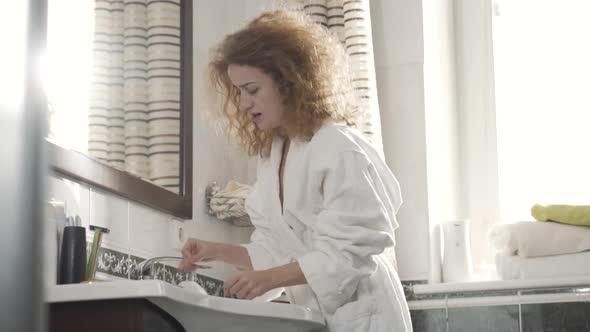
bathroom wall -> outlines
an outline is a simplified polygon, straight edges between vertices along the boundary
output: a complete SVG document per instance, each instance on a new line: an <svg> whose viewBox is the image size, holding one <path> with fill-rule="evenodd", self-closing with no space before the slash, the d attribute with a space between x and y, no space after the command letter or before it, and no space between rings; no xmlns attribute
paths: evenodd
<svg viewBox="0 0 590 332"><path fill-rule="evenodd" d="M51 175L48 182L47 199L65 203L66 215L79 215L86 230L87 243L91 243L93 234L88 225L102 226L110 230L109 234L104 234L98 256L96 277L102 279L127 279L136 277L131 271L144 259L160 256L178 256L187 235L178 231L189 228L192 220L181 220L156 210L91 187ZM176 262L172 261L163 264L157 264L154 269L154 277L174 284L190 278L203 286L209 294L222 296L223 277L223 266L217 266L211 270L202 270L190 275L179 273L176 269ZM48 286L55 283L54 273L55 255L50 249L52 244L47 242L45 248L44 280ZM48 231L47 241L53 241L52 236Z"/></svg>
<svg viewBox="0 0 590 332"><path fill-rule="evenodd" d="M252 184L255 180L256 161L248 157L234 145L229 143L215 117L210 114L218 114L204 99L204 73L211 48L221 41L224 36L238 29L263 9L269 7L273 0L197 0L193 2L194 14L194 33L193 38L194 48L194 88L195 107L194 122L194 141L193 186L194 190L193 203L193 220L189 222L189 235L199 238L230 243L245 243L249 241L252 229L233 226L207 215L204 199L206 187L210 181L215 181L222 186L232 179L244 183ZM224 279L234 271L232 267L221 264L219 269L213 271L215 276Z"/></svg>
<svg viewBox="0 0 590 332"><path fill-rule="evenodd" d="M429 222L428 205L424 81L424 51L422 9L422 1L406 0L379 0L371 2L371 12L377 83L382 125L384 151L387 162L400 183L404 202L397 215L400 227L396 233L396 250L399 274L402 280L427 280L429 276Z"/></svg>
<svg viewBox="0 0 590 332"><path fill-rule="evenodd" d="M178 239L177 227L182 226L189 222L177 219L164 213L95 188L91 188L85 185L54 176L49 176L47 199L65 202L66 215L79 215L86 230L87 242L92 240L92 233L88 228L89 224L108 228L110 232L102 237L102 247L138 257L143 258L166 255L178 255L178 251L173 248L179 248L181 243ZM114 267L122 262L112 262ZM120 271L124 276L126 271Z"/></svg>
<svg viewBox="0 0 590 332"><path fill-rule="evenodd" d="M186 236L233 243L243 243L249 240L251 229L232 226L207 215L204 199L206 187L211 180L223 185L232 179L245 183L253 183L255 176L255 163L227 141L220 127L207 113L209 109L203 99L203 71L210 48L226 34L234 31L262 9L272 6L273 0L197 0L193 2L194 18L194 106L193 219L173 224L171 216L92 188L52 178L52 194L59 200L68 200L68 214L79 214L86 223L101 223L114 231L103 239L105 246L122 249L127 248L136 255L145 256L174 253L172 240L180 225ZM396 235L398 266L402 280L426 280L429 276L429 226L426 153L423 40L421 2L406 0L371 1L377 79L386 159L401 184L405 202L398 215L400 228ZM212 276L223 279L233 272L232 268L222 264L207 272Z"/></svg>
<svg viewBox="0 0 590 332"><path fill-rule="evenodd" d="M424 64L424 50L422 1L404 0L375 0L370 2L379 100L381 113L383 140L386 160L401 184L404 202L398 214L400 227L396 234L396 252L401 280L428 280L430 271L429 254L429 204L428 200ZM229 145L216 126L212 126L205 113L207 105L199 98L195 120L195 164L194 173L195 185L193 234L213 240L237 243L246 242L249 237L249 230L242 230L219 222L207 216L202 200L207 182L213 180L224 183L231 178L250 183L254 180L255 164ZM200 0L194 2L195 18L195 62L197 78L201 76L209 48L226 34L235 30L248 18L256 14L260 9L271 6L273 0L234 0L214 1ZM200 79L196 79L195 97L201 93L202 87ZM204 141L208 144L198 144Z"/></svg>
<svg viewBox="0 0 590 332"><path fill-rule="evenodd" d="M185 236L235 243L242 243L248 241L251 230L228 225L208 215L204 202L205 187L213 180L222 185L231 179L247 183L254 182L255 164L231 145L205 114L205 105L199 97L202 89L200 78L210 47L228 33L239 27L244 21L273 0L194 0L195 111L194 118L193 220L179 221L169 215L99 190L53 176L49 178L48 197L65 202L67 215L80 215L85 226L90 224L107 227L112 231L103 237L103 247L114 250L103 256L103 270L109 270L109 277L129 275L128 266L116 252L127 253L127 260L172 254L178 255L178 227L183 227ZM397 234L397 253L400 275L403 280L427 280L429 275L428 240L429 224L427 182L425 119L428 113L425 94L421 1L404 0L372 0L371 4L379 96L383 125L384 145L387 161L402 184L405 202L398 216L401 227ZM575 303L557 299L555 303L510 303L490 305L476 299L467 306L445 306L449 299L409 299L414 331L586 331L590 325L590 303L586 295L585 302ZM214 269L200 273L220 280L225 279L234 269L223 264L215 264ZM87 239L91 241L91 233L87 232ZM455 294L449 297L463 297Z"/></svg>
<svg viewBox="0 0 590 332"><path fill-rule="evenodd" d="M217 1L200 0L193 1L194 29L193 35L194 57L194 90L193 195L193 220L179 220L170 215L122 198L104 191L54 176L50 176L47 198L65 202L67 215L80 215L84 226L93 225L110 228L110 233L105 235L102 242L104 248L128 254L138 259L164 255L179 255L179 249L184 241L190 237L233 243L246 243L249 239L252 229L233 226L208 215L204 200L206 186L213 180L222 186L232 179L245 183L252 183L255 179L255 162L242 153L237 147L229 143L221 130L207 114L206 106L201 97L203 68L207 62L209 49L221 40L223 36L237 29L251 17L270 4L272 0L233 0ZM205 275L218 279L225 279L233 272L233 268L222 263L212 263L213 269L201 272ZM106 269L117 270L112 274L123 276L128 272L120 261L123 257L111 257L112 261ZM92 233L87 230L88 241L92 240ZM179 238L179 227L183 230L183 238Z"/></svg>

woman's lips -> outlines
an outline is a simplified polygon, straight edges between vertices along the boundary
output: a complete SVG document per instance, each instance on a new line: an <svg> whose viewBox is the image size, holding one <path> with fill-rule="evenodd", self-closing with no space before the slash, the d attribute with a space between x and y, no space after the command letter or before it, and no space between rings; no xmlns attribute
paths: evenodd
<svg viewBox="0 0 590 332"><path fill-rule="evenodd" d="M256 123L260 122L262 118L262 113L254 113L252 116L252 120Z"/></svg>

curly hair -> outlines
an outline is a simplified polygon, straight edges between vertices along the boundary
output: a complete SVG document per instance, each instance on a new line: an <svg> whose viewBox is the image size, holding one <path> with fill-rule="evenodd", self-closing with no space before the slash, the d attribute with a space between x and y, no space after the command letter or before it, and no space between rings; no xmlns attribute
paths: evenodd
<svg viewBox="0 0 590 332"><path fill-rule="evenodd" d="M239 91L232 83L228 74L229 65L245 65L257 68L270 76L278 84L285 108L282 120L282 127L289 137L310 140L315 132L326 120L341 121L352 127L356 127L359 116L359 108L354 96L350 78L348 58L340 42L320 25L309 20L303 13L291 10L280 9L262 13L239 31L226 36L213 52L208 71L212 86L223 97L222 110L228 121L226 129L229 136L236 138L239 144L251 155L269 156L273 137L279 134L277 130L259 130L244 112L238 112L239 98Z"/></svg>

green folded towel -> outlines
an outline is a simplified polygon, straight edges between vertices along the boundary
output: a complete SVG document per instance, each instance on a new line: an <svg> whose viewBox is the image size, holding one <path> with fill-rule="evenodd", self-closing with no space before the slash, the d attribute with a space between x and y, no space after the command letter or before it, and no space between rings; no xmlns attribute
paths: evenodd
<svg viewBox="0 0 590 332"><path fill-rule="evenodd" d="M590 205L544 205L535 204L531 209L532 216L538 221L550 221L572 225L585 226L590 226Z"/></svg>

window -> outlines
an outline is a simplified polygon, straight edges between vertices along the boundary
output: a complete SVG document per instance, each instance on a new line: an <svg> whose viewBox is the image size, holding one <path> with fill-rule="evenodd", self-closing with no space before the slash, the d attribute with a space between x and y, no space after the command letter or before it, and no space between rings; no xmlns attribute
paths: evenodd
<svg viewBox="0 0 590 332"><path fill-rule="evenodd" d="M94 29L94 1L60 1L50 1L48 8L47 46L45 87L49 104L49 130L48 137L54 142L66 148L87 153L88 137L88 116L90 84L92 73L92 64Z"/></svg>
<svg viewBox="0 0 590 332"><path fill-rule="evenodd" d="M556 204L589 204L590 194L590 46L590 22L588 18L590 2L586 0L547 1L526 0L495 1L492 23L495 90L495 107L497 135L500 220L505 221L530 220L530 208L533 203Z"/></svg>
<svg viewBox="0 0 590 332"><path fill-rule="evenodd" d="M443 168L456 170L456 175L451 172L429 174L429 204L431 224L453 218L471 220L471 242L475 269L494 263L487 237L488 231L493 224L532 220L530 209L533 204L590 204L590 101L588 90L590 86L590 23L587 19L590 3L586 0L544 1L534 0L458 0L444 2L427 1L425 19L425 61L428 134L431 138L430 146L439 147L444 139L452 143L443 152L429 153L428 160L429 168L439 169ZM457 206L456 211L446 212L442 208L432 209L442 202L446 206ZM456 125L457 131L443 133L447 122ZM442 103L435 97L449 93L450 103ZM445 175L453 180L439 188ZM445 107L455 110L444 115Z"/></svg>

